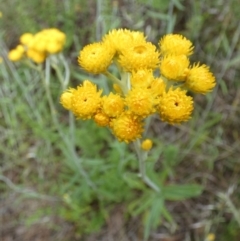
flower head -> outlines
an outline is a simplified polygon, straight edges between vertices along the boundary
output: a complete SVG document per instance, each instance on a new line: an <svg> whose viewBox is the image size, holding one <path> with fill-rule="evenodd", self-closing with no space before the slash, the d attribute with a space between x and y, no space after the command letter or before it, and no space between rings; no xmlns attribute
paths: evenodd
<svg viewBox="0 0 240 241"><path fill-rule="evenodd" d="M41 52L31 48L29 48L26 52L27 57L29 58L36 63L40 63L39 64L44 62L46 58L46 54L45 52Z"/></svg>
<svg viewBox="0 0 240 241"><path fill-rule="evenodd" d="M186 55L188 56L192 54L193 50L193 46L190 40L186 39L184 36L177 34L167 34L159 41L160 51L161 55Z"/></svg>
<svg viewBox="0 0 240 241"><path fill-rule="evenodd" d="M102 99L102 109L105 114L110 117L116 117L120 115L123 112L124 108L124 100L120 95L111 93L107 96L104 96Z"/></svg>
<svg viewBox="0 0 240 241"><path fill-rule="evenodd" d="M70 110L72 109L72 101L73 91L74 89L72 88L70 88L68 89L62 93L61 97L60 98L60 102L65 109Z"/></svg>
<svg viewBox="0 0 240 241"><path fill-rule="evenodd" d="M78 62L81 67L90 73L97 74L104 73L112 62L113 54L114 54L109 44L100 42L96 43L90 44L86 46L80 51L78 59Z"/></svg>
<svg viewBox="0 0 240 241"><path fill-rule="evenodd" d="M145 139L141 144L141 148L146 151L148 151L152 148L153 142L152 144L152 140L148 139Z"/></svg>
<svg viewBox="0 0 240 241"><path fill-rule="evenodd" d="M124 69L129 72L137 71L139 69L150 69L154 70L157 66L159 62L159 54L155 47L152 43L148 42L144 43L131 45L127 48L123 50L121 55L119 57L119 63L123 68Z"/></svg>
<svg viewBox="0 0 240 241"><path fill-rule="evenodd" d="M114 50L114 53L118 55L122 53L122 51L128 49L128 46L134 44L138 44L145 43L146 41L143 33L141 32L136 31L132 31L125 29L115 29L111 31L103 37L103 42L110 44L112 49Z"/></svg>
<svg viewBox="0 0 240 241"><path fill-rule="evenodd" d="M131 79L130 79L132 87L141 87L145 88L149 87L154 79L153 72L152 70L148 69L140 69L136 71L133 71L131 74Z"/></svg>
<svg viewBox="0 0 240 241"><path fill-rule="evenodd" d="M98 91L96 85L87 80L85 80L82 85L78 86L77 89L73 89L72 92L72 106L71 108L75 116L82 119L89 119L95 115L100 107L101 102L101 98L100 96L102 92L102 90Z"/></svg>
<svg viewBox="0 0 240 241"><path fill-rule="evenodd" d="M8 54L9 61L10 60L15 62L16 61L22 60L21 59L23 58L24 54L25 51L23 46L22 45L18 45L16 48L11 50Z"/></svg>
<svg viewBox="0 0 240 241"><path fill-rule="evenodd" d="M193 102L192 97L186 95L186 91L179 89L181 88L174 89L170 88L168 91L164 93L160 99L159 104L158 110L159 110L160 117L162 120L167 122L171 124L178 124L185 121L189 120L191 116L191 114L193 110Z"/></svg>
<svg viewBox="0 0 240 241"><path fill-rule="evenodd" d="M190 90L196 93L207 94L205 93L209 92L215 87L216 83L215 78L211 72L209 71L209 67L205 65L202 65L196 64L189 70L186 79L185 86Z"/></svg>
<svg viewBox="0 0 240 241"><path fill-rule="evenodd" d="M131 112L136 115L138 116L145 117L155 112L155 106L157 103L157 101L153 95L150 89L144 88L138 87L140 88L134 88L128 92L128 93L125 99L126 103L126 104Z"/></svg>
<svg viewBox="0 0 240 241"><path fill-rule="evenodd" d="M109 115L108 117L105 113L101 112L99 112L94 115L94 120L97 124L98 125L102 127L108 126L110 122L110 120Z"/></svg>
<svg viewBox="0 0 240 241"><path fill-rule="evenodd" d="M29 41L32 41L34 35L30 33L25 33L21 35L20 38L20 43L26 46L31 42Z"/></svg>
<svg viewBox="0 0 240 241"><path fill-rule="evenodd" d="M112 130L114 135L118 138L119 141L124 141L127 143L131 142L138 138L140 138L143 131L143 124L141 120L135 116L130 113L126 112L124 112L117 118L112 120L111 125Z"/></svg>
<svg viewBox="0 0 240 241"><path fill-rule="evenodd" d="M160 68L161 74L165 77L171 80L179 81L183 81L185 77L186 73L186 70L188 70L188 67L190 63L189 59L185 56L187 55L166 55L166 57L165 55L161 61L160 66Z"/></svg>

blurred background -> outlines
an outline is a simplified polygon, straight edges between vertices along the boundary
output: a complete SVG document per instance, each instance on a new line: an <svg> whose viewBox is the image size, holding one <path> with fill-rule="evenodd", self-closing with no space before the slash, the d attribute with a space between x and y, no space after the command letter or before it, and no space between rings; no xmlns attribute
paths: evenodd
<svg viewBox="0 0 240 241"><path fill-rule="evenodd" d="M33 70L20 63L13 63L8 60L7 53L19 43L19 37L26 32L35 33L46 28L57 28L66 34L67 39L63 54L70 68L70 86L74 87L86 78L108 88L107 80L102 76L91 76L81 70L77 63L77 56L84 45L97 41L112 28L125 28L144 32L148 40L156 44L165 33L179 33L191 40L196 48L191 60L207 64L216 77L217 85L212 93L205 95L194 95L195 107L192 119L188 123L178 126L170 126L165 123L161 123L157 117L152 119L148 135L155 141L149 164L157 172L166 171L166 183L197 183L203 186L202 194L194 198L165 201L165 215L159 215L149 230L148 240L181 241L214 241L240 240L240 72L240 5L238 0L191 1L187 0L90 0L86 1L82 0L0 0L0 175L0 241L38 241L42 240L71 241L75 240L98 241L134 241L143 240L143 234L148 224L145 219L149 213L146 204L149 192L139 191L135 182L125 174L129 170L136 171L135 157L131 145L117 142L107 129L100 128L90 121L76 121L74 125L69 125L72 116L59 105L59 98L62 91L56 72L52 69L50 88L59 116L58 120L63 136L58 134L51 118L47 98L39 75ZM94 191L97 187L102 195Z"/></svg>

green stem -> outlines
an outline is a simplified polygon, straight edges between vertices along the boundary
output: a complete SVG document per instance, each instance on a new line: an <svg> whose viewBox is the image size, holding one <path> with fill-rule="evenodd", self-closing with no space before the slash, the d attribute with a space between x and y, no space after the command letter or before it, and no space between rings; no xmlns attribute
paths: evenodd
<svg viewBox="0 0 240 241"><path fill-rule="evenodd" d="M139 176L141 177L145 184L146 184L155 191L159 193L161 191L159 187L147 176L145 163L147 158L147 152L141 150L140 140L138 139L134 142L133 142L136 153L138 158L139 166L139 172L140 170Z"/></svg>
<svg viewBox="0 0 240 241"><path fill-rule="evenodd" d="M127 94L128 90L127 86L125 85L125 81L122 81L117 78L109 72L107 70L104 74L116 84L120 86L124 94Z"/></svg>

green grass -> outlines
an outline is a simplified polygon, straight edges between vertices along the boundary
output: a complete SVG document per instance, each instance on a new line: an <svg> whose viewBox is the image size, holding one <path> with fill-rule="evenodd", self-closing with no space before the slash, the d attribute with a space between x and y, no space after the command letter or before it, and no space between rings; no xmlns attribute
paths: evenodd
<svg viewBox="0 0 240 241"><path fill-rule="evenodd" d="M210 2L182 0L160 1L112 1L104 0L98 1L32 1L0 0L2 16L0 20L0 55L3 61L0 65L0 236L14 238L18 230L22 230L19 235L21 240L36 240L32 237L40 237L45 240L107 240L143 240L145 226L145 236L150 236L148 240L156 240L165 235L169 236L182 235L181 240L192 240L203 241L208 233L216 233L216 240L239 240L240 200L239 178L240 172L240 133L240 81L240 29L239 24L240 8L237 0L224 1L216 0ZM86 44L97 40L110 29L117 27L123 27L146 32L149 40L155 43L166 33L174 32L183 34L194 42L195 50L192 60L208 64L216 77L218 84L212 93L205 96L195 95L195 107L193 117L188 123L178 126L170 126L159 121L158 116L151 119L148 134L154 141L154 146L147 164L147 169L151 178L157 182L166 184L164 197L156 195L140 182L136 175L138 168L132 146L117 142L108 129L100 128L90 121L78 121L60 106L59 101L62 88L55 70L51 68L50 90L57 116L52 117L44 82L39 73L19 63L15 64L7 60L7 52L17 44L19 36L25 32L36 32L49 27L57 27L67 35L66 47L63 53L70 68L70 86L75 86L85 79L90 79L104 88L110 88L104 76L90 76L79 68L76 59L81 48ZM194 184L202 185L204 189L202 195L192 198L201 192ZM172 192L172 185L182 184L178 192ZM59 62L60 73L64 73L64 66Z"/></svg>

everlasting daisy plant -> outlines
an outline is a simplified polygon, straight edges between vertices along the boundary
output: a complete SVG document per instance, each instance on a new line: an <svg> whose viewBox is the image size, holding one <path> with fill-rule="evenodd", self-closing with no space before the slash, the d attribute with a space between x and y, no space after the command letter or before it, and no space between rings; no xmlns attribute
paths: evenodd
<svg viewBox="0 0 240 241"><path fill-rule="evenodd" d="M58 53L62 50L65 43L66 37L64 33L59 30L55 28L49 28L51 29L46 29L42 30L35 34L28 33L24 33L20 38L20 44L15 48L10 51L8 55L9 60L14 61L18 61L22 59L27 58L38 64L39 64L43 63L50 54L54 54Z"/></svg>
<svg viewBox="0 0 240 241"><path fill-rule="evenodd" d="M132 31L125 29L114 29L104 36L100 42L92 43L84 47L79 53L78 62L81 68L91 74L103 74L112 82L113 86L112 91L106 95L103 95L103 91L94 84L87 80L75 88L68 88L61 96L60 101L64 108L73 112L77 119L93 119L99 126L109 128L113 134L119 141L123 141L127 143L133 143L139 160L140 176L146 184L156 191L160 192L160 188L149 179L146 174L144 164L147 156L146 154L152 147L152 141L149 139L143 140L143 133L145 129L145 119L150 116L155 114L159 115L161 120L172 125L179 124L188 121L191 117L194 108L193 103L193 98L188 95L188 91L203 94L210 92L216 84L214 75L210 72L209 67L204 64L196 63L191 64L189 57L193 54L194 47L190 40L179 34L167 34L161 38L157 47L147 40L143 33L136 31ZM114 64L119 72L120 79L108 71L109 67ZM27 44L29 36L26 36L26 40L21 41Z"/></svg>

